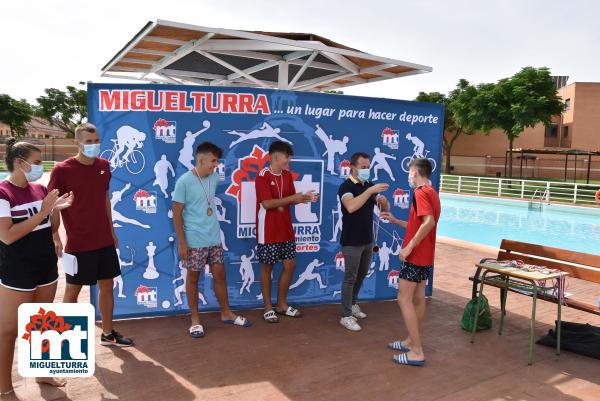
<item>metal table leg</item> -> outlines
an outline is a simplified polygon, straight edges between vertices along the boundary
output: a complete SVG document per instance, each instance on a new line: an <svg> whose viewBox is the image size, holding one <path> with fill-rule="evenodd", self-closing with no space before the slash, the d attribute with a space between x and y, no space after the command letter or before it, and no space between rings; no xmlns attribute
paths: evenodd
<svg viewBox="0 0 600 401"><path fill-rule="evenodd" d="M487 269L483 274L480 281L480 286L479 293L477 297L476 307L475 311L475 315L471 334L471 338L470 342L474 344L474 339L477 327L479 313L480 309L481 297L483 294L483 289L486 276L489 271Z"/></svg>
<svg viewBox="0 0 600 401"><path fill-rule="evenodd" d="M533 288L533 292L532 296L533 300L532 307L531 321L530 338L529 350L528 365L532 365L533 361L533 351L535 332L535 327L536 319L535 321L536 310L536 306L538 287L536 282L531 281Z"/></svg>
<svg viewBox="0 0 600 401"><path fill-rule="evenodd" d="M556 355L560 355L561 337L561 296L560 296L562 293L561 278L557 279L558 283L558 297L557 301L558 306L557 317L557 325L556 330L557 340Z"/></svg>
<svg viewBox="0 0 600 401"><path fill-rule="evenodd" d="M499 326L499 330L498 334L502 336L503 327L504 317L506 313L506 303L508 294L509 278L507 275L505 278L506 289L503 290L503 293L501 297L501 310Z"/></svg>

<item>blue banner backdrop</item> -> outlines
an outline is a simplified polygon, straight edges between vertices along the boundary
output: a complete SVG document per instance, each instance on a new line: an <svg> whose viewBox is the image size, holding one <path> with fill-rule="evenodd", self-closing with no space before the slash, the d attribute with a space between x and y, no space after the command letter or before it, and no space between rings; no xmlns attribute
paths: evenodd
<svg viewBox="0 0 600 401"><path fill-rule="evenodd" d="M185 292L186 271L180 267L172 218L171 196L176 179L193 166L195 147L203 141L212 141L225 151L218 169L221 183L217 189L217 211L225 254L230 304L235 309L262 307L259 264L256 258L254 177L268 162L268 147L276 139L293 144L294 156L291 165L297 191L317 190L321 195L319 203L293 206L292 216L297 242L297 267L289 295L289 303L299 305L339 302L344 263L339 244L342 223L337 189L350 172L349 161L353 152L364 151L371 155L371 180L391 184L386 196L390 200L394 214L401 219L407 219L411 193L407 181L407 166L412 159L422 155L431 159L435 167L431 183L438 189L444 112L442 105L405 101L326 94L242 88L226 88L166 85L90 84L88 88L88 120L99 128L103 158L110 160L112 173L109 195L112 207L113 223L120 242L121 276L115 279L115 318L183 313L188 310ZM362 300L393 299L397 294L399 262L398 253L405 230L383 222L377 230L380 252L376 254L360 294ZM206 268L199 285L201 310L218 310L210 273ZM97 306L97 290L92 290L92 303ZM274 275L277 280L280 269L276 267ZM431 278L427 290L431 295Z"/></svg>

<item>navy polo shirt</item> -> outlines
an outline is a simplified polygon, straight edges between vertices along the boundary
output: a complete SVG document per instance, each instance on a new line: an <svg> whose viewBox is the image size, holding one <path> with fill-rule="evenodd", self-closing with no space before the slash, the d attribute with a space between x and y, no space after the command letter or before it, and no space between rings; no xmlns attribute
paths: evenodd
<svg viewBox="0 0 600 401"><path fill-rule="evenodd" d="M362 207L353 213L349 213L342 201L341 205L343 226L340 241L342 246L361 246L373 243L373 213L376 200L376 194L373 194L365 203ZM362 182L351 176L341 184L338 191L338 198L341 200L347 193L355 197L360 195L374 184L370 181Z"/></svg>

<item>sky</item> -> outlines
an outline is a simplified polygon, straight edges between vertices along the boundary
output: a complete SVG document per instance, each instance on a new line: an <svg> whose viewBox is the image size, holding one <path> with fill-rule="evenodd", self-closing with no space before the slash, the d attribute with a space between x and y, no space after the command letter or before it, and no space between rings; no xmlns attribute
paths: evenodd
<svg viewBox="0 0 600 401"><path fill-rule="evenodd" d="M344 88L345 94L412 100L421 91L448 92L454 88L459 79L464 78L475 84L494 81L510 76L524 66L549 67L553 75L569 75L569 82L600 82L600 2L577 0L564 1L550 0L372 0L366 1L344 0L259 0L243 1L221 0L121 1L105 0L101 2L4 0L0 4L0 92L32 102L48 87L63 88L68 85L77 86L80 81L112 82L116 80L100 77L102 67L149 21L160 19L211 27L252 30L313 33L368 53L434 67L431 73Z"/></svg>

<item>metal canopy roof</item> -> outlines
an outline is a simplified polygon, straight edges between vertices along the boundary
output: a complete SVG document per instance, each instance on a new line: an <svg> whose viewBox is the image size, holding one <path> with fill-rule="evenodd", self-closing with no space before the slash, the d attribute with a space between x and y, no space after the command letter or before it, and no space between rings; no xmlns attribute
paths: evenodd
<svg viewBox="0 0 600 401"><path fill-rule="evenodd" d="M431 72L431 67L373 55L356 50L316 35L307 33L254 32L205 27L160 20L146 24L102 69L102 76L156 82L221 86L244 86L309 91L321 91L405 76Z"/></svg>

